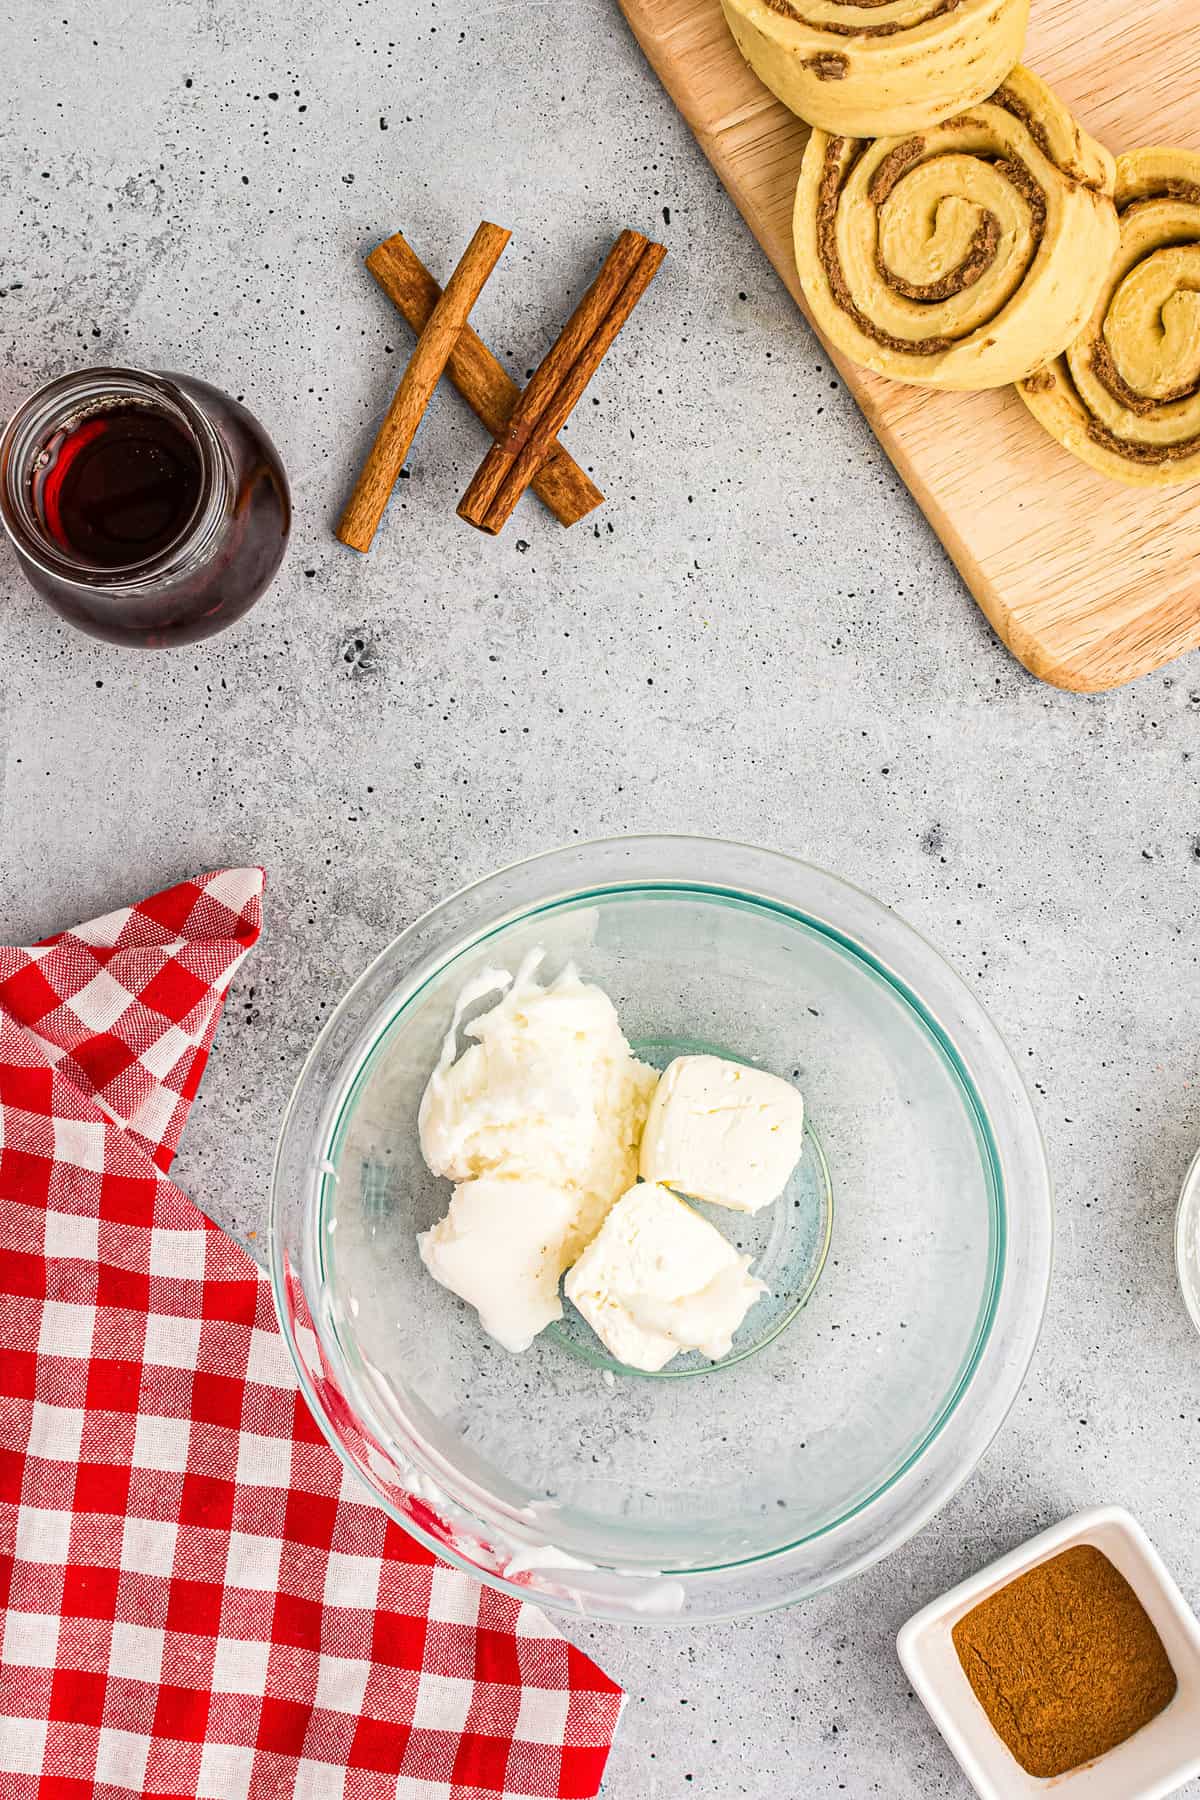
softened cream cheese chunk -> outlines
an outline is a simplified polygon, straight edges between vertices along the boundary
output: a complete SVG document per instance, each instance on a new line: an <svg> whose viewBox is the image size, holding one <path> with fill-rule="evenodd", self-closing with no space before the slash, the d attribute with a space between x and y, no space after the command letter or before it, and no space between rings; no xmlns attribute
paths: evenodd
<svg viewBox="0 0 1200 1800"><path fill-rule="evenodd" d="M713 1055L695 1055L676 1058L663 1073L651 1103L641 1143L639 1170L644 1182L665 1184L697 1199L747 1213L756 1212L780 1197L800 1159L803 1147L804 1109L801 1094L786 1080Z"/></svg>
<svg viewBox="0 0 1200 1800"><path fill-rule="evenodd" d="M527 958L514 978L504 971L486 971L464 989L419 1110L421 1151L432 1173L457 1183L447 1217L418 1240L429 1273L477 1309L485 1329L509 1350L524 1350L544 1325L561 1316L558 1279L597 1232L614 1200L636 1179L638 1146L658 1073L634 1058L608 997L569 966L547 986L536 981L541 951ZM501 999L462 1029L471 1043L458 1055L463 1016L481 1000L499 991Z"/></svg>
<svg viewBox="0 0 1200 1800"><path fill-rule="evenodd" d="M513 976L490 970L465 989L419 1109L421 1152L432 1172L460 1183L493 1172L529 1176L569 1189L577 1196L571 1246L576 1254L597 1231L609 1207L636 1178L639 1143L658 1073L635 1058L623 1034L612 1002L598 986L583 982L571 964L548 986L535 980L543 952L535 951ZM464 1036L476 1040L458 1056L459 1029L464 1012L487 993L501 990L502 1000L466 1025Z"/></svg>
<svg viewBox="0 0 1200 1800"><path fill-rule="evenodd" d="M750 1258L740 1255L716 1229L665 1187L643 1182L632 1187L609 1212L598 1234L569 1272L565 1292L615 1358L626 1366L657 1372L677 1354L696 1349L714 1361L729 1353L733 1336L765 1284L748 1274Z"/></svg>
<svg viewBox="0 0 1200 1800"><path fill-rule="evenodd" d="M446 1216L417 1240L422 1261L434 1279L477 1309L484 1330L510 1352L524 1352L547 1324L562 1317L558 1282L573 1253L577 1197L572 1191L534 1176L485 1174L456 1186Z"/></svg>

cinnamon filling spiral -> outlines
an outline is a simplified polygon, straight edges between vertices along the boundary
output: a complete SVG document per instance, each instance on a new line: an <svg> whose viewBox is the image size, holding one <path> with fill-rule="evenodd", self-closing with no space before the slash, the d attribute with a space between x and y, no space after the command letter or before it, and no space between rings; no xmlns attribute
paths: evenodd
<svg viewBox="0 0 1200 1800"><path fill-rule="evenodd" d="M853 22L835 17L814 16L788 0L763 0L771 10L811 29L842 37L881 37L892 36L957 11L964 0L933 0L904 9L907 16L876 22ZM894 6L894 0L829 0L836 14L844 12L848 14Z"/></svg>
<svg viewBox="0 0 1200 1800"><path fill-rule="evenodd" d="M1116 194L1121 241L1089 321L1064 355L1022 384L1023 397L1043 424L1080 458L1121 479L1164 485L1200 476L1200 154L1149 148L1118 159Z"/></svg>
<svg viewBox="0 0 1200 1800"><path fill-rule="evenodd" d="M1046 358L1046 345L1067 343L1090 312L1116 242L1111 157L1085 137L1047 88L1025 70L1018 70L986 102L928 131L900 139L862 140L814 133L805 155L794 218L798 267L815 320L838 347L876 371L899 379L957 388L994 386L1028 374Z"/></svg>
<svg viewBox="0 0 1200 1800"><path fill-rule="evenodd" d="M903 298L928 307L966 293L995 266L1009 224L983 203L978 207L978 222L960 260L937 277L923 282L910 279L888 266L883 244L884 232L879 213L909 169L936 164L937 155L928 156L927 139L914 136L889 151L877 165L866 190L867 201L876 212L874 265L881 283ZM866 146L835 137L827 142L816 220L820 255L833 296L862 332L887 349L924 356L942 355L965 335L967 328L926 336L899 336L886 329L858 305L841 264L838 243L838 209L844 186ZM1013 188L1026 208L1026 225L1011 250L1012 262L1007 288L1012 288L1012 276L1024 278L1043 236L1046 216L1046 196L1025 164L1011 155L988 160L993 171ZM974 125L975 121L960 120L955 123ZM942 172L934 171L935 184Z"/></svg>
<svg viewBox="0 0 1200 1800"><path fill-rule="evenodd" d="M860 138L903 135L924 130L982 101L1003 83L1020 59L1031 0L721 0L727 21L743 55L768 88L801 118L830 134Z"/></svg>

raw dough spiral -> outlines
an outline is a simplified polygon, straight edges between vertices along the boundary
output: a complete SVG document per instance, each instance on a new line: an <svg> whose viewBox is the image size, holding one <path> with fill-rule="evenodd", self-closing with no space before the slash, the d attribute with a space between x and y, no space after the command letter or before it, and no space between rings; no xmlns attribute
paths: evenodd
<svg viewBox="0 0 1200 1800"><path fill-rule="evenodd" d="M1149 147L1118 158L1116 200L1120 222L1120 244L1089 322L1063 355L1019 384L1023 399L1045 428L1078 458L1114 478L1135 485L1166 486L1200 479L1200 153Z"/></svg>
<svg viewBox="0 0 1200 1800"><path fill-rule="evenodd" d="M1071 343L1091 314L1118 245L1113 157L1082 130L1045 83L1019 67L988 100L918 135L861 140L814 131L804 154L794 213L795 250L802 287L818 327L839 350L881 375L938 388L968 390L1000 386L1028 375Z"/></svg>
<svg viewBox="0 0 1200 1800"><path fill-rule="evenodd" d="M935 124L992 93L1021 58L1031 0L722 0L726 18L741 52L766 86L798 116L831 133L864 137L901 134Z"/></svg>

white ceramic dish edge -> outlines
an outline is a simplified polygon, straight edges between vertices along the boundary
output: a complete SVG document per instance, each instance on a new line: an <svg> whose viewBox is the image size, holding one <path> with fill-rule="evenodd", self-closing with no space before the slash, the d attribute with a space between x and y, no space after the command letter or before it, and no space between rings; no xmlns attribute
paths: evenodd
<svg viewBox="0 0 1200 1800"><path fill-rule="evenodd" d="M1200 1150L1191 1163L1183 1184L1176 1214L1175 1251L1177 1275L1184 1303L1194 1326L1200 1333ZM1192 1244L1189 1249L1189 1232Z"/></svg>
<svg viewBox="0 0 1200 1800"><path fill-rule="evenodd" d="M1030 1539L922 1609L902 1627L896 1642L900 1661L914 1689L981 1800L1028 1800L1052 1790L1070 1800L1161 1800L1200 1772L1200 1624L1140 1524L1121 1506L1102 1506L1078 1513ZM1081 1543L1093 1544L1109 1558L1134 1589L1162 1639L1180 1682L1176 1697L1155 1720L1099 1760L1052 1779L1036 1779L1022 1770L991 1726L958 1661L950 1633L961 1618L989 1594L1061 1551Z"/></svg>

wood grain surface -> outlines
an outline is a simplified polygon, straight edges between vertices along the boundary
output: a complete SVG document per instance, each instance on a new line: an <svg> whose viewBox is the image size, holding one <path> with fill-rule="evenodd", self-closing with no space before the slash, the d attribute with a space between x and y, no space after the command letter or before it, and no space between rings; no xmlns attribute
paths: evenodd
<svg viewBox="0 0 1200 1800"><path fill-rule="evenodd" d="M885 450L926 514L998 635L1035 676L1066 689L1097 692L1127 682L1200 645L1200 484L1150 491L1124 487L1084 467L1044 433L1012 389L974 395L939 394L877 378L830 352ZM716 0L619 0L634 33L762 247L802 307L791 242L792 202L807 129L768 93L740 57ZM1025 61L1058 89L1082 122L1116 154L1146 144L1176 144L1200 150L1200 0L1035 0Z"/></svg>

